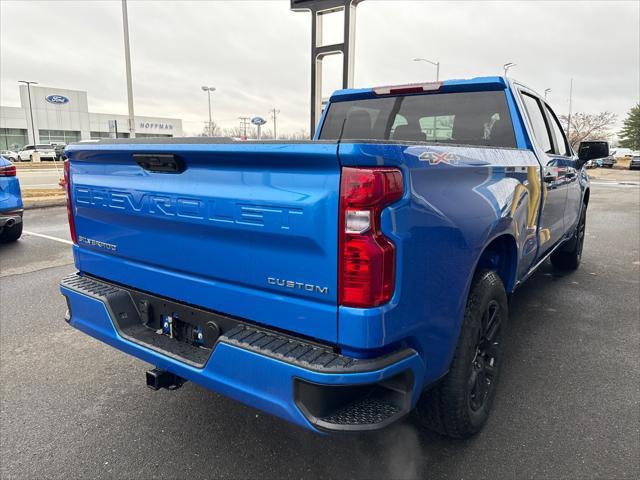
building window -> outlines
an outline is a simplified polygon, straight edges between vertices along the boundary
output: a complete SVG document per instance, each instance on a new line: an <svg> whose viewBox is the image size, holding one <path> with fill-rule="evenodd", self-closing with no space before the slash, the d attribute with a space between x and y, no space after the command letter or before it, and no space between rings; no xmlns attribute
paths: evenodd
<svg viewBox="0 0 640 480"><path fill-rule="evenodd" d="M79 131L51 130L39 130L40 143L48 143L63 144L67 144L80 141L81 137Z"/></svg>
<svg viewBox="0 0 640 480"><path fill-rule="evenodd" d="M100 139L107 139L112 138L113 133L107 132L91 131L90 134L90 138L95 140ZM117 137L118 138L129 138L129 133L127 132L118 132Z"/></svg>
<svg viewBox="0 0 640 480"><path fill-rule="evenodd" d="M28 143L27 129L22 129L0 128L0 149L5 150L11 150L16 151L21 150L24 145Z"/></svg>

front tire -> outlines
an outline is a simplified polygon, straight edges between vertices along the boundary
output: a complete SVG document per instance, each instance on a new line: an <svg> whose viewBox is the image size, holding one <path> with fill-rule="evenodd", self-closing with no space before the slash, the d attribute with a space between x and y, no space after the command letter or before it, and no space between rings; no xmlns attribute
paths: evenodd
<svg viewBox="0 0 640 480"><path fill-rule="evenodd" d="M562 270L576 270L579 266L581 262L586 226L586 215L587 205L585 204L582 208L580 219L573 236L569 241L558 250L551 255L550 259L553 266Z"/></svg>
<svg viewBox="0 0 640 480"><path fill-rule="evenodd" d="M468 299L459 340L449 372L435 387L424 393L416 408L418 419L422 425L441 434L456 438L467 438L479 432L487 421L493 401L502 360L502 342L504 329L508 318L508 307L506 291L500 278L495 271L482 270L474 276Z"/></svg>

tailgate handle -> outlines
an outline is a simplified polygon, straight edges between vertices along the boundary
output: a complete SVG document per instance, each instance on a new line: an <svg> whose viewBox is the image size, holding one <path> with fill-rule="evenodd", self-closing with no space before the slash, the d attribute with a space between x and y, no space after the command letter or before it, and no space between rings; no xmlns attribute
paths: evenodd
<svg viewBox="0 0 640 480"><path fill-rule="evenodd" d="M136 162L144 169L152 172L165 173L180 173L184 171L184 165L182 161L177 158L174 154L134 154L133 157Z"/></svg>

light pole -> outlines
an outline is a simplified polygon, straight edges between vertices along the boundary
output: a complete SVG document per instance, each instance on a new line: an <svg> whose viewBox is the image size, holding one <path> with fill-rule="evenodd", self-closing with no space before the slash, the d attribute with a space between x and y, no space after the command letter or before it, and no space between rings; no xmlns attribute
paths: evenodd
<svg viewBox="0 0 640 480"><path fill-rule="evenodd" d="M34 145L38 142L37 141L35 134L35 128L34 124L32 108L32 104L30 92L30 85L34 84L38 84L38 82L28 81L24 81L20 80L22 81L18 81L18 83L22 83L27 85L28 96L29 108L31 123L32 134L33 138L32 140Z"/></svg>
<svg viewBox="0 0 640 480"><path fill-rule="evenodd" d="M504 76L506 77L509 69L516 66L517 64L510 62L507 63L503 65L504 71Z"/></svg>
<svg viewBox="0 0 640 480"><path fill-rule="evenodd" d="M547 98L548 93L552 91L550 88L546 88L544 91L544 99L546 102Z"/></svg>
<svg viewBox="0 0 640 480"><path fill-rule="evenodd" d="M435 66L436 68L436 81L439 81L439 74L440 62L435 62L427 59L421 58L414 58L413 61L417 61L415 62L421 61L429 63Z"/></svg>
<svg viewBox="0 0 640 480"><path fill-rule="evenodd" d="M134 112L133 97L132 84L131 65L128 24L127 0L122 0L123 29L124 33L125 61L127 89L128 103L129 125L130 138L135 138L135 125Z"/></svg>
<svg viewBox="0 0 640 480"><path fill-rule="evenodd" d="M212 127L212 123L211 102L211 92L213 92L217 89L215 87L203 86L201 87L203 91L207 92L208 96L208 111L209 117L208 128L209 136L213 136Z"/></svg>

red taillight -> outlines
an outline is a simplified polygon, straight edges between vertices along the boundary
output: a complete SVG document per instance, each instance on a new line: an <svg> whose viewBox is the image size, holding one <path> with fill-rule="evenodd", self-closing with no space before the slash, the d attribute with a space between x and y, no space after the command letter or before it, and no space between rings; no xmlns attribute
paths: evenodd
<svg viewBox="0 0 640 480"><path fill-rule="evenodd" d="M373 307L388 302L393 294L395 282L395 246L380 230L381 213L384 208L400 199L403 194L402 174L399 169L385 168L357 168L343 167L342 172L340 192L339 270L339 303L346 306L359 307Z"/></svg>
<svg viewBox="0 0 640 480"><path fill-rule="evenodd" d="M67 205L68 220L69 222L71 238L74 244L77 244L77 237L73 212L72 207L71 195L70 172L70 164L69 160L64 160L64 181L66 189Z"/></svg>
<svg viewBox="0 0 640 480"><path fill-rule="evenodd" d="M11 164L6 166L0 167L0 177L12 177L16 176L16 169L15 165Z"/></svg>

